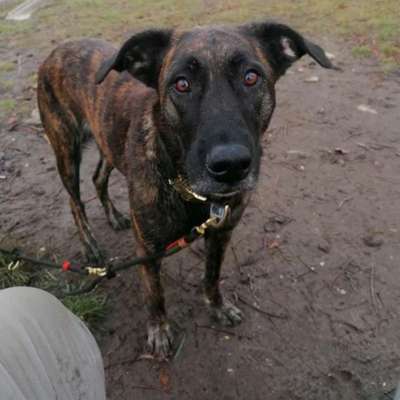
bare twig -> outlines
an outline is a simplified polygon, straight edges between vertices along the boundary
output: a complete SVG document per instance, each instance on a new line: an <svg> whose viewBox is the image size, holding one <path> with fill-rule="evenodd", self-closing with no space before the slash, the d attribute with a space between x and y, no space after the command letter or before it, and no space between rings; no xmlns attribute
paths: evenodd
<svg viewBox="0 0 400 400"><path fill-rule="evenodd" d="M121 365L130 365L143 360L144 359L139 356L135 356L134 358L127 358L120 360L115 360L117 361L107 363L104 367L106 370L113 367Z"/></svg>
<svg viewBox="0 0 400 400"><path fill-rule="evenodd" d="M196 325L195 323L196 328L200 328L205 329L212 330L216 332L225 334L228 335L235 336L237 335L233 332L226 330L218 328L216 328L212 326L204 325L200 325L196 323Z"/></svg>
<svg viewBox="0 0 400 400"><path fill-rule="evenodd" d="M348 197L339 202L337 209L338 210L340 210L345 203L353 199L353 197Z"/></svg>
<svg viewBox="0 0 400 400"><path fill-rule="evenodd" d="M370 278L370 289L371 299L372 305L373 305L376 312L378 312L378 305L375 288L375 267L374 263L371 267Z"/></svg>
<svg viewBox="0 0 400 400"><path fill-rule="evenodd" d="M311 272L316 273L315 268L315 267L309 265L298 255L294 255L286 248L286 250L290 253L291 253L291 256L297 258L300 263L304 266ZM282 257L288 264L289 265L291 265L291 260L288 259L284 254L280 248L278 247L277 249L279 253L280 253Z"/></svg>
<svg viewBox="0 0 400 400"><path fill-rule="evenodd" d="M238 296L238 300L242 302L244 304L256 311L269 317L270 318L284 319L285 320L289 318L289 316L285 314L278 314L266 311L258 307L253 305L253 304L242 297L240 296Z"/></svg>
<svg viewBox="0 0 400 400"><path fill-rule="evenodd" d="M358 146L368 151L370 150L369 146L365 145L367 144L362 143L358 142L360 143L357 143L357 147Z"/></svg>

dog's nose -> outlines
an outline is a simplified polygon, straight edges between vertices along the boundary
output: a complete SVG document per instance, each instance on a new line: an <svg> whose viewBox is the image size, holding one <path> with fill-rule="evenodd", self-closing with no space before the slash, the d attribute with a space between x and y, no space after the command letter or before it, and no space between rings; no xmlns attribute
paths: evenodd
<svg viewBox="0 0 400 400"><path fill-rule="evenodd" d="M244 145L235 144L233 145L219 145L214 147L207 156L206 167L209 174L218 181L229 183L233 183L244 179L248 174L250 170L251 158L250 150Z"/></svg>

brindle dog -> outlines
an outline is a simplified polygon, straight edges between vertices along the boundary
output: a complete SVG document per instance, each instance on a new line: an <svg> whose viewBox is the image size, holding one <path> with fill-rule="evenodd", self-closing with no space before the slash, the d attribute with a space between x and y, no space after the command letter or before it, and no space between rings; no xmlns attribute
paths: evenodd
<svg viewBox="0 0 400 400"><path fill-rule="evenodd" d="M267 22L232 27L218 26L196 28L190 31L168 30L149 30L134 35L118 50L104 41L88 39L66 43L54 50L39 69L38 102L43 126L54 150L61 179L70 196L71 208L87 258L94 262L102 262L102 256L90 227L80 198L79 171L83 141L90 135L94 136L100 152L100 159L93 177L93 181L109 222L114 229L125 229L132 223L137 241L137 254L141 256L157 252L207 219L211 202L230 206L231 212L223 228L207 230L205 238L206 250L206 265L204 283L205 298L214 316L225 324L235 325L243 319L240 310L222 297L219 287L220 269L227 243L242 214L258 176L261 153L260 137L267 128L275 106L275 83L296 60L307 54L324 68L334 68L322 49L285 25ZM160 357L168 357L173 347L174 330L167 319L160 277L160 261L154 261L141 266L141 273L150 314L148 329L148 343L152 351ZM114 167L126 177L129 193L130 219L125 218L114 206L109 197L107 187L109 176ZM183 176L193 191L209 199L209 203L186 202L168 181Z"/></svg>

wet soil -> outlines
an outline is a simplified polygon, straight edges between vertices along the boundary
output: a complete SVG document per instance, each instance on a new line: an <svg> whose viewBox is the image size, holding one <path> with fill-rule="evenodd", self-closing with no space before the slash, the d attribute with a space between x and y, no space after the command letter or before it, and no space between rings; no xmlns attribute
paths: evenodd
<svg viewBox="0 0 400 400"><path fill-rule="evenodd" d="M264 153L258 189L233 237L223 268L222 286L225 293L244 311L245 321L235 329L222 328L209 319L200 294L200 282L203 270L202 243L195 244L196 252L188 250L164 261L163 276L169 313L186 334L183 346L174 362L163 364L141 358L144 341L146 319L138 276L134 271L125 272L101 289L110 296L111 311L99 337L104 358L109 399L176 399L195 400L266 399L383 400L392 398L390 394L400 379L400 218L399 207L400 185L400 74L383 75L377 63L352 58L343 43L325 40L325 47L336 56L335 63L343 67L343 73L321 70L307 59L298 63L278 85L278 106L269 129L263 140ZM80 260L79 241L69 208L68 199L56 171L53 154L33 113L33 117L7 115L0 123L0 241L5 245L15 242L32 254L44 246L49 252ZM109 257L127 258L133 254L135 245L131 231L115 232L108 226L91 181L97 159L97 152L93 144L85 151L82 169L82 194L94 232ZM14 93L19 105L35 109L34 87L27 80L45 54L20 49L13 52L0 50L3 58L20 62L18 81ZM127 211L126 187L123 177L113 172L110 191L120 209ZM369 106L368 111L359 111L358 105Z"/></svg>

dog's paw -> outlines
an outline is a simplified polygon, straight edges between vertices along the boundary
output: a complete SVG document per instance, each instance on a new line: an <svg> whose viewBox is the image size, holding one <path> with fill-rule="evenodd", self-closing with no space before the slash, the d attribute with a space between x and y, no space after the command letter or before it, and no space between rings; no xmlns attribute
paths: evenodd
<svg viewBox="0 0 400 400"><path fill-rule="evenodd" d="M150 322L148 325L147 350L151 354L158 360L162 361L167 360L173 356L174 350L174 346L176 335L175 331L169 323L164 321L165 322Z"/></svg>
<svg viewBox="0 0 400 400"><path fill-rule="evenodd" d="M243 318L243 315L240 309L225 299L221 305L217 306L209 305L211 312L211 316L222 325L229 327L235 326L241 323Z"/></svg>
<svg viewBox="0 0 400 400"><path fill-rule="evenodd" d="M130 219L126 217L122 214L116 210L113 211L115 212L110 212L108 219L111 226L115 231L118 231L130 228L131 227L131 223Z"/></svg>

